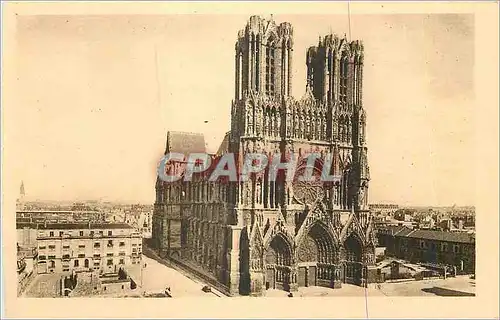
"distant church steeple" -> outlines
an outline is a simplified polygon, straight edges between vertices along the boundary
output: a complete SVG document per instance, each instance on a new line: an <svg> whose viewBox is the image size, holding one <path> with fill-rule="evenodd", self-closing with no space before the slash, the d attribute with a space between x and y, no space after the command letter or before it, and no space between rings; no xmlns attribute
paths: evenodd
<svg viewBox="0 0 500 320"><path fill-rule="evenodd" d="M20 199L23 200L25 196L25 190L24 183L25 182L21 181L20 192Z"/></svg>
<svg viewBox="0 0 500 320"><path fill-rule="evenodd" d="M24 183L25 182L21 181L20 189L20 193L19 197L16 201L16 209L19 210L24 210L25 204L25 190Z"/></svg>

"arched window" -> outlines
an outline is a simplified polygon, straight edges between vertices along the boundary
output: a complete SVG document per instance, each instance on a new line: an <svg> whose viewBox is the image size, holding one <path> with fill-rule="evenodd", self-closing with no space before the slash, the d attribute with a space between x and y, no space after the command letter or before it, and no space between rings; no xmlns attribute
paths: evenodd
<svg viewBox="0 0 500 320"><path fill-rule="evenodd" d="M261 72L260 67L260 58L261 36L257 34L256 38L254 35L255 56L256 64L255 62L256 70L255 89L257 92L260 88L260 76Z"/></svg>
<svg viewBox="0 0 500 320"><path fill-rule="evenodd" d="M275 75L275 52L274 43L273 39L270 39L267 44L266 51L266 86L266 94L269 95L273 95L274 93Z"/></svg>
<svg viewBox="0 0 500 320"><path fill-rule="evenodd" d="M348 58L346 54L342 54L341 62L340 77L340 98L341 102L346 103L347 103L347 89L348 69Z"/></svg>
<svg viewBox="0 0 500 320"><path fill-rule="evenodd" d="M355 99L354 103L357 104L358 104L360 99L359 94L359 86L358 82L359 78L359 57L357 56L356 55L355 59L353 77L354 77L353 81L354 91L354 99Z"/></svg>
<svg viewBox="0 0 500 320"><path fill-rule="evenodd" d="M328 64L327 73L328 86L326 90L327 90L327 95L328 99L332 99L332 93L335 83L336 83L335 78L334 54L330 48L327 53Z"/></svg>
<svg viewBox="0 0 500 320"><path fill-rule="evenodd" d="M238 99L241 99L243 95L243 53L240 51L238 54L238 67L237 72L238 80L237 78L238 84L237 88L238 90Z"/></svg>
<svg viewBox="0 0 500 320"><path fill-rule="evenodd" d="M327 70L330 75L332 72L332 55L331 51L328 51L328 70Z"/></svg>
<svg viewBox="0 0 500 320"><path fill-rule="evenodd" d="M346 141L348 144L351 140L351 133L352 135L351 127L351 123L348 117L346 120Z"/></svg>

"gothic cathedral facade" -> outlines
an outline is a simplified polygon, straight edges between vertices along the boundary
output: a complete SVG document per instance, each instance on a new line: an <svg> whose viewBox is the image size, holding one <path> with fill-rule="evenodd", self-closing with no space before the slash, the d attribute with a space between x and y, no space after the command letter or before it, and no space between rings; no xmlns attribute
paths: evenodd
<svg viewBox="0 0 500 320"><path fill-rule="evenodd" d="M157 179L153 234L154 243L162 254L187 265L206 270L207 275L232 294L263 295L268 288L294 291L301 286L320 286L339 288L344 282L363 286L375 279L375 240L372 220L367 203L369 175L365 137L366 117L362 101L364 51L361 41L351 41L331 34L319 40L318 45L309 48L306 54L307 76L306 94L298 101L291 96L292 81L293 27L285 22L278 25L273 21L252 16L244 29L239 32L235 48L235 98L231 107L231 127L218 153L230 152L242 156L248 153L281 154L285 156L294 152L301 160L297 169L297 174L304 172L307 166L305 159L310 152L320 154L319 166L327 155L332 155L332 174L341 178L333 184L280 179L271 181L266 170L247 181L230 183L210 182L202 178L189 182L165 183ZM166 152L199 152L203 147L203 135L168 133Z"/></svg>

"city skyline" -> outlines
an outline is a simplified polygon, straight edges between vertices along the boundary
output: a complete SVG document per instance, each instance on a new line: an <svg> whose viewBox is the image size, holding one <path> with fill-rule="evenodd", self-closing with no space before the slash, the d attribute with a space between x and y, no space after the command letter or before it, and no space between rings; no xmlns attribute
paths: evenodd
<svg viewBox="0 0 500 320"><path fill-rule="evenodd" d="M29 88L30 94L21 98L19 110L15 114L18 165L16 175L25 185L27 199L76 200L104 198L144 203L153 203L156 165L164 151L166 132L170 130L203 132L210 151L215 151L229 127L229 112L234 93L234 50L235 34L249 17L233 15L219 21L215 16L200 16L195 19L185 16L126 16L94 18L57 16L20 18L18 24L18 77L22 88ZM365 45L364 103L368 116L367 135L371 172L370 201L408 205L475 205L469 184L450 183L450 181L474 181L474 173L468 167L467 156L474 145L473 106L473 17L465 15L355 16L351 16L351 38L363 40ZM275 20L292 22L295 34L292 96L301 97L305 89L305 48L318 43L310 34L322 36L332 32L349 37L347 15L310 17L275 15ZM201 52L207 59L199 58Z"/></svg>

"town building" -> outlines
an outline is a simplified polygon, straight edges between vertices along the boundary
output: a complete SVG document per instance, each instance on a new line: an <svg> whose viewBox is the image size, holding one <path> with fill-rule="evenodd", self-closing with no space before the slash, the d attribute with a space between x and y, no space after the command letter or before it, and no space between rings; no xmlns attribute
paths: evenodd
<svg viewBox="0 0 500 320"><path fill-rule="evenodd" d="M152 212L148 211L149 212L142 212L140 217L138 221L139 230L141 231L143 239L144 238L151 238L152 234Z"/></svg>
<svg viewBox="0 0 500 320"><path fill-rule="evenodd" d="M127 224L105 223L46 223L42 224L28 223L17 223L18 239L24 239L22 246L26 246L26 238L29 238L29 244L32 245L33 234L36 233L36 249L38 256L36 269L38 274L45 273L56 273L78 271L94 271L98 273L116 273L120 267L132 267L136 265L140 266L142 257L142 239L141 234Z"/></svg>
<svg viewBox="0 0 500 320"><path fill-rule="evenodd" d="M415 230L402 226L391 226L384 229L379 229L377 234L379 246L386 247L386 255L412 262L427 263L446 266L455 266L457 273L475 273L475 235L470 233L462 232L450 232L439 230L423 230L419 229Z"/></svg>
<svg viewBox="0 0 500 320"><path fill-rule="evenodd" d="M231 108L231 128L214 158L226 153L235 154L242 158L249 153L265 153L270 159L273 154L288 155L293 152L299 156L298 176L310 169L318 176L328 154L334 155L331 174L341 177L337 183L329 184L318 181L287 181L281 176L275 181L269 178L269 170L257 174L244 182L207 181L206 176L199 175L190 182L167 183L158 179L156 185L156 198L153 220L153 241L164 256L195 266L205 271L232 294L262 295L268 289L296 290L300 286L323 286L337 288L346 282L361 285L371 281L375 262L375 237L367 200L369 173L365 135L366 117L362 101L364 51L362 41L351 41L333 34L320 38L316 46L309 47L306 54L307 83L305 96L298 100L291 97L293 66L293 28L289 22L278 23L252 15L244 30L239 31L235 47L235 96ZM186 155L206 152L203 134L169 132L165 153L177 152ZM308 166L306 158L312 152L322 155L315 165ZM185 163L172 163L171 172L181 169Z"/></svg>
<svg viewBox="0 0 500 320"><path fill-rule="evenodd" d="M389 215L395 213L398 209L399 211L399 205L395 204L375 203L377 204L369 204L369 208L372 212L384 215Z"/></svg>
<svg viewBox="0 0 500 320"><path fill-rule="evenodd" d="M427 215L419 219L417 226L420 229L435 229L436 225L436 223L434 219L431 215Z"/></svg>
<svg viewBox="0 0 500 320"><path fill-rule="evenodd" d="M18 296L25 289L36 275L37 274L35 268L37 264L37 251L35 247L22 247L18 245L17 248L17 276L18 284L17 289Z"/></svg>
<svg viewBox="0 0 500 320"><path fill-rule="evenodd" d="M23 223L63 223L68 222L72 223L91 222L95 223L98 222L104 222L106 218L104 212L96 210L16 210L16 221Z"/></svg>

